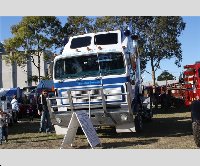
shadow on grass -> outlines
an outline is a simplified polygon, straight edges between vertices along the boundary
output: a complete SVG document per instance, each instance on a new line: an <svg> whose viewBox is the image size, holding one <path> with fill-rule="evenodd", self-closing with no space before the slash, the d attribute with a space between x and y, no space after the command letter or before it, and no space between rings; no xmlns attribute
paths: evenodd
<svg viewBox="0 0 200 166"><path fill-rule="evenodd" d="M30 142L28 143L35 142L44 142L49 141L53 140L51 141L58 140L62 140L62 138L53 138L49 139L51 138L45 138L47 139L35 140L28 140L24 141L20 140L15 142L18 143L25 143Z"/></svg>
<svg viewBox="0 0 200 166"><path fill-rule="evenodd" d="M26 133L38 133L40 124L38 121L22 121L19 123L13 124L13 126L10 126L9 129L9 135L21 134Z"/></svg>
<svg viewBox="0 0 200 166"><path fill-rule="evenodd" d="M129 138L133 137L142 138L163 137L176 137L192 135L192 133L191 120L187 118L175 117L171 117L173 118L154 118L152 122L144 123L144 130L140 133L116 133L115 129L113 128L106 128L98 131L98 133L101 135L98 137L103 138Z"/></svg>
<svg viewBox="0 0 200 166"><path fill-rule="evenodd" d="M139 146L141 145L145 145L152 144L159 141L158 140L158 139L153 138L151 139L147 139L149 140L143 139L145 140L131 141L132 142L128 141L121 141L121 142L119 141L106 143L102 143L102 149L112 149L121 148L125 149L123 148L131 146L129 147L131 147L139 145ZM89 144L87 145L86 145L78 147L79 150L80 149L89 149L91 148ZM75 146L74 146L75 150L77 147Z"/></svg>
<svg viewBox="0 0 200 166"><path fill-rule="evenodd" d="M183 113L190 112L190 107L185 107L184 105L180 107L175 107L161 108L160 107L157 109L153 108L153 113L156 114L170 114L179 113Z"/></svg>
<svg viewBox="0 0 200 166"><path fill-rule="evenodd" d="M16 138L11 138L8 140L18 140L25 139L38 138L44 137L44 138L48 136L43 135L39 136L39 135L36 136L24 136Z"/></svg>
<svg viewBox="0 0 200 166"><path fill-rule="evenodd" d="M139 140L132 142L128 141L130 142L122 141L124 142L120 142L104 143L102 145L104 150L105 149L120 148L120 147L122 148L130 146L132 147L133 146L142 145L146 145L151 144L159 141L157 140L159 139L154 139L154 138L152 139L147 139L149 140L143 139L145 140Z"/></svg>

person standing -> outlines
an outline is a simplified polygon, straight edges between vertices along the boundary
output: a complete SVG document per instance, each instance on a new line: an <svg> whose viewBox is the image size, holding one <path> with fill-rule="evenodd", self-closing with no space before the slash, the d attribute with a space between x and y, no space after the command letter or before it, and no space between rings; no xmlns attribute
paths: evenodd
<svg viewBox="0 0 200 166"><path fill-rule="evenodd" d="M4 138L5 136L5 142L8 142L8 117L7 113L3 112L3 111L0 107L0 145L1 145Z"/></svg>
<svg viewBox="0 0 200 166"><path fill-rule="evenodd" d="M17 97L18 96L14 95L12 101L11 100L12 107L13 119L16 124L18 120L19 106L17 99Z"/></svg>
<svg viewBox="0 0 200 166"><path fill-rule="evenodd" d="M41 133L42 132L51 132L51 125L52 127L51 123L50 116L48 108L46 99L47 99L48 94L46 90L43 90L41 95L39 96L38 101L38 113L41 117L40 124L39 132Z"/></svg>

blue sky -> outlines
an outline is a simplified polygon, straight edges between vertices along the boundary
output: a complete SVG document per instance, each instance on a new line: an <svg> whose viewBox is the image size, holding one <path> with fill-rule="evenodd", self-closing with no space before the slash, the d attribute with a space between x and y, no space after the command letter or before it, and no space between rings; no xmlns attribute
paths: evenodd
<svg viewBox="0 0 200 166"><path fill-rule="evenodd" d="M174 60L163 60L161 63L161 69L157 70L156 73L156 78L163 70L167 70L175 76L178 77L180 73L183 69L183 66L187 64L192 64L196 62L196 61L200 61L200 16L186 16L182 18L186 24L186 28L185 29L182 33L179 39L182 44L182 51L183 59L181 65L183 65L179 68L174 64ZM22 17L12 16L8 17L4 16L0 16L0 41L2 41L12 36L11 32L10 31L10 27L20 21ZM151 75L145 72L143 75L144 80L147 81L151 80ZM64 26L67 16L64 17L60 16L58 17ZM150 64L148 64L146 70L150 72L151 72Z"/></svg>

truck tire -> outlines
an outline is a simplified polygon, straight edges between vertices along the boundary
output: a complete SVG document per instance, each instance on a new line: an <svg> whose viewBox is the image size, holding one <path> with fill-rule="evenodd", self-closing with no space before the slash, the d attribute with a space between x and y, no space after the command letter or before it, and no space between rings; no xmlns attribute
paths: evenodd
<svg viewBox="0 0 200 166"><path fill-rule="evenodd" d="M192 125L193 135L195 143L197 146L198 147L200 148L200 110L199 112L200 108L200 101L198 100L194 100L192 103L190 109L191 107L191 115Z"/></svg>
<svg viewBox="0 0 200 166"><path fill-rule="evenodd" d="M200 122L196 121L192 123L193 136L194 138L195 144L198 145L196 146L200 148Z"/></svg>
<svg viewBox="0 0 200 166"><path fill-rule="evenodd" d="M139 133L143 131L143 120L141 115L139 114L137 115L136 116L134 121L135 125L135 129L137 133Z"/></svg>

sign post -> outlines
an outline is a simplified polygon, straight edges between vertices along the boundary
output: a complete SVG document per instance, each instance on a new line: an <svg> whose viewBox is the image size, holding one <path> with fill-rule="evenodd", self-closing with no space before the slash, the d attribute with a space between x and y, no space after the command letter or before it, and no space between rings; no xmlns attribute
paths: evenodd
<svg viewBox="0 0 200 166"><path fill-rule="evenodd" d="M100 140L97 134L95 129L94 128L92 123L88 116L88 114L83 110L84 111L79 111L73 112L68 128L66 135L65 135L61 145L61 149L65 143L69 145L73 143L74 138L75 138L78 127L81 126L82 129L91 147L94 148L96 145L101 144Z"/></svg>

